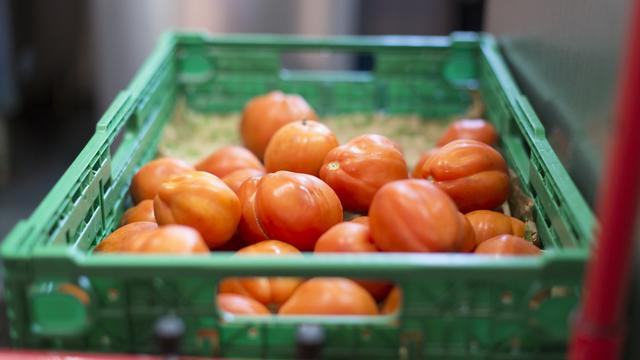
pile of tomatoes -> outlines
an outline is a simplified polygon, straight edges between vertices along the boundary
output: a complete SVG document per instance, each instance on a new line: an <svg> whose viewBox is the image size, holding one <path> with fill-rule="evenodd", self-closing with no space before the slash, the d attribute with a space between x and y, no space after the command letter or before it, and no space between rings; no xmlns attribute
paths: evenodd
<svg viewBox="0 0 640 360"><path fill-rule="evenodd" d="M97 245L96 252L115 252L187 254L214 251L237 251L236 256L256 254L300 256L303 251L327 253L420 252L457 252L500 255L538 255L542 251L524 238L526 224L497 210L509 197L510 181L506 161L493 146L498 138L492 124L480 119L460 120L451 124L434 149L425 152L410 174L401 147L390 139L378 134L362 134L341 145L331 129L318 120L314 111L301 96L272 92L248 101L242 115L241 131L244 147L230 146L219 149L193 166L176 158L160 158L147 163L133 177L130 190L135 206L125 211L121 226ZM218 304L222 310L235 314L271 314L271 309L282 315L372 315L397 311L402 293L389 282L341 278L226 278L219 285ZM347 221L346 214L358 216Z"/></svg>

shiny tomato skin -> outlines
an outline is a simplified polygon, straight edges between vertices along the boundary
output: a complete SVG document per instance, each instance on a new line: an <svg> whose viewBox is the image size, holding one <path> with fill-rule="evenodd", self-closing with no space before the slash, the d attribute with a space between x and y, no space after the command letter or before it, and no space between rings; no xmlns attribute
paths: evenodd
<svg viewBox="0 0 640 360"><path fill-rule="evenodd" d="M279 91L274 91L264 95L258 96L252 99L248 102L243 110L240 129L242 139L245 146L255 154L258 158L263 159L265 151L270 140L273 135L279 128L288 123L299 120L317 120L317 116L313 110L305 100L301 96L293 94L285 94Z"/></svg>
<svg viewBox="0 0 640 360"><path fill-rule="evenodd" d="M504 234L513 234L512 222L510 217L496 211L484 210L476 210L465 215L474 230L476 243L476 246L490 238Z"/></svg>
<svg viewBox="0 0 640 360"><path fill-rule="evenodd" d="M542 254L542 250L537 247L536 246L520 237L509 235L499 235L483 242L475 249L475 254L493 255L500 256L537 256Z"/></svg>
<svg viewBox="0 0 640 360"><path fill-rule="evenodd" d="M245 148L240 146L226 146L217 150L199 162L195 167L196 170L208 172L220 178L223 178L233 172L242 169L251 169L262 170L264 173L264 167L260 161L252 152Z"/></svg>
<svg viewBox="0 0 640 360"><path fill-rule="evenodd" d="M525 223L519 219L518 219L514 217L510 217L513 233L513 235L524 238L525 234Z"/></svg>
<svg viewBox="0 0 640 360"><path fill-rule="evenodd" d="M269 237L264 231L257 217L255 203L255 196L261 176L255 176L248 179L243 183L238 191L238 195L241 205L241 213L242 215L238 225L238 231L241 241L248 245L258 243L268 239Z"/></svg>
<svg viewBox="0 0 640 360"><path fill-rule="evenodd" d="M462 247L464 239L464 225L455 204L446 194L436 186L428 181L420 179L409 179L392 182L385 185L380 189L374 198L369 213L370 229L374 242L381 251L397 252L446 252L459 251Z"/></svg>
<svg viewBox="0 0 640 360"><path fill-rule="evenodd" d="M286 303L281 306L279 311L279 315L378 315L378 311L376 302L366 290L353 281L345 278L326 278L318 277L307 280L300 285Z"/></svg>
<svg viewBox="0 0 640 360"><path fill-rule="evenodd" d="M414 178L422 178L422 173L424 165L438 150L438 148L434 148L429 150L422 153L412 172L411 176Z"/></svg>
<svg viewBox="0 0 640 360"><path fill-rule="evenodd" d="M140 235L146 232L156 229L159 226L154 222L132 222L134 223L127 224L115 230L102 240L95 248L95 252L129 252L138 246Z"/></svg>
<svg viewBox="0 0 640 360"><path fill-rule="evenodd" d="M140 235L142 238L139 247L134 251L139 253L170 254L189 254L208 253L209 249L197 230L190 227L181 225L164 225Z"/></svg>
<svg viewBox="0 0 640 360"><path fill-rule="evenodd" d="M460 213L460 217L462 220L464 228L464 238L463 245L461 251L467 253L473 252L476 246L476 236L474 227L471 224L467 217Z"/></svg>
<svg viewBox="0 0 640 360"><path fill-rule="evenodd" d="M130 192L135 204L147 199L153 200L159 190L162 183L177 175L195 170L192 166L181 160L169 157L165 157L151 161L140 168L137 173L133 176L130 188Z"/></svg>
<svg viewBox="0 0 640 360"><path fill-rule="evenodd" d="M133 207L126 210L122 217L121 222L121 226L131 223L136 222L156 222L153 207L153 199L148 199L142 201Z"/></svg>
<svg viewBox="0 0 640 360"><path fill-rule="evenodd" d="M383 303L381 311L381 314L386 314L384 315L395 313L400 310L402 302L402 293L401 289L396 285L391 291Z"/></svg>
<svg viewBox="0 0 640 360"><path fill-rule="evenodd" d="M369 226L369 220L368 216L359 216L350 220L351 222L358 223L364 225Z"/></svg>
<svg viewBox="0 0 640 360"><path fill-rule="evenodd" d="M380 135L372 134L366 134L355 138L343 145L335 148L328 153L320 170L320 178L328 184L337 194L346 210L357 212L367 212L375 193L385 184L395 180L406 179L408 175L407 165L402 153L394 142Z"/></svg>
<svg viewBox="0 0 640 360"><path fill-rule="evenodd" d="M246 296L235 294L217 294L217 303L220 311L236 315L267 315L271 314L267 307L252 298Z"/></svg>
<svg viewBox="0 0 640 360"><path fill-rule="evenodd" d="M443 146L452 141L462 139L469 139L479 141L491 146L497 142L498 136L495 127L490 123L482 119L462 119L456 121L449 125L449 126L441 138L437 141L437 146Z"/></svg>
<svg viewBox="0 0 640 360"><path fill-rule="evenodd" d="M311 251L319 237L332 226L342 221L343 217L342 207L339 199L333 190L321 180L311 175L282 171L265 175L260 179L255 195L255 211L258 222L266 235L272 239L278 239L294 246L303 251Z"/></svg>
<svg viewBox="0 0 640 360"><path fill-rule="evenodd" d="M243 183L251 177L260 176L264 175L266 171L252 168L246 168L244 169L240 169L233 172L222 178L223 182L237 195L239 195L239 190Z"/></svg>

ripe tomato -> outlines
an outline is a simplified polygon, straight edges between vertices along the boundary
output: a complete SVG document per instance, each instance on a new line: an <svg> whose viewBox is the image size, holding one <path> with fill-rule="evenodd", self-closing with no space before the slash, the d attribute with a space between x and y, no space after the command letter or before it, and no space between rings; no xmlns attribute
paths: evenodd
<svg viewBox="0 0 640 360"><path fill-rule="evenodd" d="M423 167L426 162L438 151L438 148L434 148L429 150L422 153L417 163L416 164L412 173L412 177L415 178L422 178Z"/></svg>
<svg viewBox="0 0 640 360"><path fill-rule="evenodd" d="M241 185L248 179L255 176L259 176L264 175L265 171L260 169L249 168L245 168L234 171L222 178L223 182L233 191L238 195L239 190Z"/></svg>
<svg viewBox="0 0 640 360"><path fill-rule="evenodd" d="M361 216L354 218L349 221L356 223L362 224L368 226L369 226L369 220L368 216Z"/></svg>
<svg viewBox="0 0 640 360"><path fill-rule="evenodd" d="M264 175L260 180L255 195L255 211L259 224L266 235L273 239L278 239L293 245L302 251L311 251L319 237L332 226L342 221L343 217L342 207L339 199L333 190L326 184L316 177L306 174L302 174L285 171L278 172Z"/></svg>
<svg viewBox="0 0 640 360"><path fill-rule="evenodd" d="M217 294L217 303L220 311L230 313L236 315L269 315L270 311L264 305L249 297L235 294Z"/></svg>
<svg viewBox="0 0 640 360"><path fill-rule="evenodd" d="M246 278L228 278L221 281L219 288L219 293L231 293L238 294L250 297L265 305L273 304L280 305L287 300L302 281L300 278L290 277L248 277ZM286 256L300 256L301 254L296 248L286 243L275 240L268 240L252 245L248 246L238 251L235 256L265 255Z"/></svg>
<svg viewBox="0 0 640 360"><path fill-rule="evenodd" d="M475 233L475 238L476 246L490 238L503 234L513 234L512 222L510 217L498 212L487 210L476 210L465 215L473 228Z"/></svg>
<svg viewBox="0 0 640 360"><path fill-rule="evenodd" d="M494 145L496 142L498 137L497 132L494 126L488 122L482 119L463 119L454 122L448 127L444 135L437 141L437 146L443 146L454 140L463 139L468 139L480 141L488 145Z"/></svg>
<svg viewBox="0 0 640 360"><path fill-rule="evenodd" d="M135 206L126 210L122 217L121 222L121 226L124 225L135 222L156 222L153 207L153 200L148 199L142 201Z"/></svg>
<svg viewBox="0 0 640 360"><path fill-rule="evenodd" d="M282 305L279 311L279 315L377 315L378 311L377 306L374 300L368 292L356 283L346 278L328 278L317 277L308 280L299 286L287 302Z"/></svg>
<svg viewBox="0 0 640 360"><path fill-rule="evenodd" d="M265 95L259 96L252 99L247 103L243 111L240 130L242 139L245 146L255 154L258 158L262 159L266 148L272 136L279 128L288 123L299 120L317 120L317 116L313 110L301 96L292 94L288 95L278 91L274 91Z"/></svg>
<svg viewBox="0 0 640 360"><path fill-rule="evenodd" d="M380 135L369 135L358 136L345 144L330 151L327 155L320 171L320 178L326 182L338 195L345 209L357 212L363 212L367 211L376 192L385 184L395 180L408 178L407 166L402 153L395 143Z"/></svg>
<svg viewBox="0 0 640 360"><path fill-rule="evenodd" d="M536 246L520 237L509 235L498 235L500 236L493 237L479 244L475 251L476 254L512 255L516 256L537 255L541 255L542 251Z"/></svg>
<svg viewBox="0 0 640 360"><path fill-rule="evenodd" d="M221 245L228 241L234 234L239 221L241 213L240 202L236 194L217 177L207 172L195 171L176 176L163 183L154 201L154 208L156 219L160 225L171 224L180 224L190 226L199 231L208 246L212 249Z"/></svg>
<svg viewBox="0 0 640 360"><path fill-rule="evenodd" d="M464 227L455 204L443 191L428 181L419 179L393 181L383 186L374 197L369 213L370 229L374 241L378 248L384 251L399 252L444 252L457 251L461 249L464 241Z"/></svg>
<svg viewBox="0 0 640 360"><path fill-rule="evenodd" d="M524 237L525 233L525 223L522 221L514 217L510 217L512 227L513 231L513 235L520 237Z"/></svg>
<svg viewBox="0 0 640 360"><path fill-rule="evenodd" d="M241 205L241 213L242 215L238 225L238 232L242 241L247 244L254 244L268 239L269 238L262 228L259 222L256 214L255 199L256 190L261 177L260 176L256 176L250 178L243 183L238 191L238 195Z"/></svg>
<svg viewBox="0 0 640 360"><path fill-rule="evenodd" d="M196 253L208 253L209 249L199 233L194 229L190 227L181 225L164 225L150 231L145 232L140 235L141 239L138 248L132 250L136 252L145 253L187 254Z"/></svg>
<svg viewBox="0 0 640 360"><path fill-rule="evenodd" d="M391 314L397 312L400 308L402 301L402 293L401 289L396 285L391 291L384 302L381 311L382 314Z"/></svg>
<svg viewBox="0 0 640 360"><path fill-rule="evenodd" d="M159 226L154 222L135 222L123 226L117 229L102 240L95 248L95 252L127 252L136 247L139 242L140 236L143 233L157 228Z"/></svg>
<svg viewBox="0 0 640 360"><path fill-rule="evenodd" d="M250 151L243 147L237 146L226 146L217 150L201 161L195 166L196 170L205 171L222 178L237 170L244 169L255 169L264 171L264 167L258 158Z"/></svg>
<svg viewBox="0 0 640 360"><path fill-rule="evenodd" d="M174 176L195 170L192 166L181 160L167 157L154 160L141 167L132 179L130 190L134 203L138 203L146 199L153 199L156 195L162 183Z"/></svg>
<svg viewBox="0 0 640 360"><path fill-rule="evenodd" d="M264 157L267 172L273 172L285 170L318 176L320 168L327 153L332 149L339 145L338 140L330 129L324 124L314 121L303 120L293 122L282 126L272 137L268 144Z"/></svg>
<svg viewBox="0 0 640 360"><path fill-rule="evenodd" d="M457 205L461 212L466 213L474 210L485 209L493 209L499 206L507 199L509 191L509 179L506 162L498 151L483 143L473 140L456 140L439 149L423 167L422 177L431 180L449 195Z"/></svg>
<svg viewBox="0 0 640 360"><path fill-rule="evenodd" d="M467 253L473 252L476 246L476 236L475 231L469 220L461 213L459 213L460 217L462 220L464 228L464 238L463 245L461 251Z"/></svg>

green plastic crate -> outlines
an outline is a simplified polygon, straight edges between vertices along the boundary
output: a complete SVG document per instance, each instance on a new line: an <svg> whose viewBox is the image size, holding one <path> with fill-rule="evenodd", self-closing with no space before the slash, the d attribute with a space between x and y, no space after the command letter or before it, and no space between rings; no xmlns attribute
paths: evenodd
<svg viewBox="0 0 640 360"><path fill-rule="evenodd" d="M297 323L320 322L328 333L323 355L333 358L525 359L564 358L568 333L568 318L577 301L594 218L545 138L544 128L514 82L491 35L455 33L447 37L339 37L319 39L283 36L212 36L194 33L170 33L165 36L126 90L121 91L98 124L95 134L31 217L17 224L1 246L11 342L14 347L82 350L104 352L155 353L152 331L155 320L168 313L178 314L188 325L182 349L189 355L288 358L295 356L294 335ZM171 118L177 99L184 97L191 108L206 113L238 112L248 99L275 88L304 95L321 115L354 112L418 113L426 117L442 117L462 112L470 103L469 89L478 89L486 106L486 116L500 130L500 148L520 180L525 194L536 200L533 212L545 253L541 257L497 259L459 254L391 254L310 256L300 259L264 258L254 259L230 258L230 254L176 257L168 256L92 255L90 249L116 227L125 206L129 205L128 187L135 170L154 157L164 124ZM219 279L234 275L342 276L391 279L405 291L402 310L398 316L364 317L286 318L268 317L223 322L212 301ZM372 71L298 71L281 69L282 54L305 51L366 54L374 63Z"/></svg>

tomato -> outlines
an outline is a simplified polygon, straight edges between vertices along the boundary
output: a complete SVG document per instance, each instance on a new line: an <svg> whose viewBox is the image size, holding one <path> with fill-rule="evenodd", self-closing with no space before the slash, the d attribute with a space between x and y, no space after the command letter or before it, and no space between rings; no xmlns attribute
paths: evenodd
<svg viewBox="0 0 640 360"><path fill-rule="evenodd" d="M269 315L270 311L264 305L249 297L235 294L217 294L217 303L220 311L230 313L236 315Z"/></svg>
<svg viewBox="0 0 640 360"><path fill-rule="evenodd" d="M272 239L278 239L293 245L302 251L311 251L319 237L332 226L342 221L343 213L339 198L331 188L321 180L314 176L284 171L264 175L260 180L255 195L255 211L258 222L265 234Z"/></svg>
<svg viewBox="0 0 640 360"><path fill-rule="evenodd" d="M164 225L140 235L140 243L138 247L132 251L143 253L189 254L196 253L208 253L209 249L199 233L194 229L190 227L181 225Z"/></svg>
<svg viewBox="0 0 640 360"><path fill-rule="evenodd" d="M466 213L474 210L485 209L493 209L499 206L507 199L509 191L509 177L506 162L498 151L483 143L473 140L456 140L439 149L423 167L422 176L432 181L452 198L462 213Z"/></svg>
<svg viewBox="0 0 640 360"><path fill-rule="evenodd" d="M372 240L370 234L368 225L350 222L343 222L333 226L322 235L315 244L314 252L318 253L327 252L377 252L378 250Z"/></svg>
<svg viewBox="0 0 640 360"><path fill-rule="evenodd" d="M444 135L437 141L437 146L443 146L452 141L460 139L469 139L479 141L489 145L494 145L497 141L498 136L495 127L488 122L482 119L463 119L454 122L448 127Z"/></svg>
<svg viewBox="0 0 640 360"><path fill-rule="evenodd" d="M330 151L327 155L320 171L320 178L326 182L337 194L346 210L361 212L367 211L376 192L385 184L395 180L408 178L407 166L402 153L392 141L380 135L368 135L358 136L345 144Z"/></svg>
<svg viewBox="0 0 640 360"><path fill-rule="evenodd" d="M265 171L260 169L249 168L245 168L234 171L222 178L223 182L235 193L238 194L240 187L246 180L252 177L264 175Z"/></svg>
<svg viewBox="0 0 640 360"><path fill-rule="evenodd" d="M121 221L121 225L124 225L135 222L156 222L153 207L153 200L148 199L142 201L135 206L127 210L123 215Z"/></svg>
<svg viewBox="0 0 640 360"><path fill-rule="evenodd" d="M438 148L433 148L433 149L423 152L420 157L413 170L412 175L413 178L422 178L423 167L426 162L438 151Z"/></svg>
<svg viewBox="0 0 640 360"><path fill-rule="evenodd" d="M317 120L317 116L313 110L301 96L292 94L291 95L285 94L279 91L274 91L265 95L259 96L252 99L247 103L243 111L240 130L242 139L245 146L255 154L258 158L262 159L266 148L272 136L279 128L288 123L299 120Z"/></svg>
<svg viewBox="0 0 640 360"><path fill-rule="evenodd" d="M522 221L514 217L510 217L513 232L512 230L513 235L520 237L524 237L525 233L525 223Z"/></svg>
<svg viewBox="0 0 640 360"><path fill-rule="evenodd" d="M328 278L318 277L307 280L299 286L287 302L282 305L279 311L279 315L378 315L378 311L376 303L369 293L359 285L351 280L344 278Z"/></svg>
<svg viewBox="0 0 640 360"><path fill-rule="evenodd" d="M402 301L402 293L401 289L396 285L391 291L385 300L382 306L381 313L384 314L391 314L396 312L400 309Z"/></svg>
<svg viewBox="0 0 640 360"><path fill-rule="evenodd" d="M293 277L248 277L246 278L228 278L221 281L219 288L219 293L233 293L251 297L261 303L267 305L271 304L280 305L286 301L303 280ZM275 240L267 240L241 249L233 256L267 255L284 256L300 256L301 254L296 248L286 243Z"/></svg>
<svg viewBox="0 0 640 360"><path fill-rule="evenodd" d="M503 234L513 234L512 222L510 217L498 212L487 210L476 210L465 215L474 230L475 234L476 245L478 245L484 241L495 236Z"/></svg>
<svg viewBox="0 0 640 360"><path fill-rule="evenodd" d="M473 252L476 246L476 236L474 228L466 216L461 213L458 214L462 220L464 229L464 238L463 245L461 251L466 253Z"/></svg>
<svg viewBox="0 0 640 360"><path fill-rule="evenodd" d="M154 208L156 219L160 225L171 224L180 224L190 226L199 231L210 249L220 246L229 240L235 232L241 215L240 202L236 194L217 177L207 172L194 171L189 173L176 176L163 183L154 201Z"/></svg>
<svg viewBox="0 0 640 360"><path fill-rule="evenodd" d="M136 247L139 242L139 235L143 234L143 233L157 228L159 226L154 222L133 222L117 229L102 240L95 248L95 252L127 252Z"/></svg>
<svg viewBox="0 0 640 360"><path fill-rule="evenodd" d="M541 255L542 251L537 247L523 238L511 235L498 235L479 244L475 251L476 254L512 255L516 256L537 255Z"/></svg>
<svg viewBox="0 0 640 360"><path fill-rule="evenodd" d="M368 226L369 226L369 220L368 216L361 216L354 218L349 221L356 223L362 224Z"/></svg>
<svg viewBox="0 0 640 360"><path fill-rule="evenodd" d="M151 161L139 169L132 179L130 190L134 203L138 203L146 199L153 199L156 195L162 183L174 176L195 170L192 166L181 160L167 157Z"/></svg>
<svg viewBox="0 0 640 360"><path fill-rule="evenodd" d="M264 157L267 172L275 172L281 170L285 170L318 176L325 157L328 152L339 145L338 140L330 129L324 124L314 121L303 120L290 123L283 126L274 134L268 144Z"/></svg>
<svg viewBox="0 0 640 360"><path fill-rule="evenodd" d="M247 244L254 244L268 239L269 238L262 228L257 218L255 203L255 196L260 178L260 176L256 176L248 179L243 183L238 191L238 196L241 203L241 209L242 215L238 225L238 232L242 241Z"/></svg>
<svg viewBox="0 0 640 360"><path fill-rule="evenodd" d="M222 178L237 170L244 169L251 169L262 170L264 173L264 167L258 158L250 151L243 147L237 146L227 146L219 149L204 159L195 166L196 170L205 171Z"/></svg>
<svg viewBox="0 0 640 360"><path fill-rule="evenodd" d="M428 181L420 179L409 179L392 182L383 186L374 197L369 213L370 230L374 241L378 248L384 251L399 252L444 252L457 251L461 249L464 241L464 226L457 209L452 200L440 189Z"/></svg>

